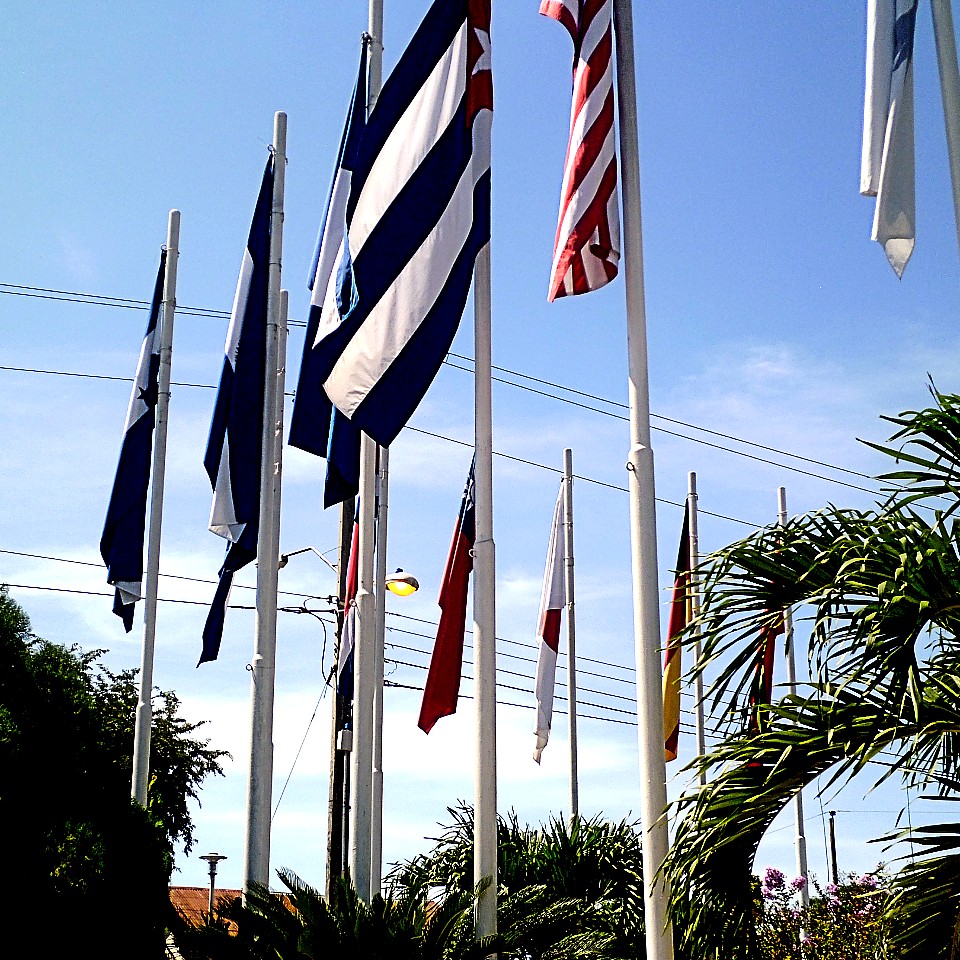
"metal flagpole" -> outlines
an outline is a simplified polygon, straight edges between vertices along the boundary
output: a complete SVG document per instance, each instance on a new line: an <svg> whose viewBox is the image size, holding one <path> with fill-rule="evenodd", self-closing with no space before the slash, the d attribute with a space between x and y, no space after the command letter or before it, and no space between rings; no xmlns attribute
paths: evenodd
<svg viewBox="0 0 960 960"><path fill-rule="evenodd" d="M476 257L474 273L475 397L475 491L474 598L474 675L476 759L474 805L474 887L486 883L475 904L475 933L478 940L496 935L498 927L497 786L496 725L496 579L493 522L492 359L491 255L489 240ZM480 111L474 122L474 162L481 171L490 169L492 116L489 111Z"/></svg>
<svg viewBox="0 0 960 960"><path fill-rule="evenodd" d="M476 749L474 848L474 884L489 880L476 905L476 934L479 939L495 935L497 931L497 807L496 750L495 544L493 537L491 350L490 243L477 256L474 277L475 344L475 430L476 458L475 477L476 533L474 549L474 618Z"/></svg>
<svg viewBox="0 0 960 960"><path fill-rule="evenodd" d="M808 877L808 865L804 821L802 789L797 791L794 798L796 863L798 876ZM791 611L788 607L784 612L784 629L786 641L786 655L789 689L791 694L795 694L797 685L795 646ZM787 512L786 489L781 486L778 490L778 522L781 527L785 526L788 516ZM809 883L801 889L801 896L804 907L809 905Z"/></svg>
<svg viewBox="0 0 960 960"><path fill-rule="evenodd" d="M356 598L357 631L354 654L353 750L351 756L351 786L349 860L351 880L360 898L366 902L371 900L371 820L373 713L375 679L376 613L376 599L373 592L375 535L376 443L364 433L361 439L358 588Z"/></svg>
<svg viewBox="0 0 960 960"><path fill-rule="evenodd" d="M693 619L700 615L700 595L697 568L699 560L698 510L697 475L691 470L688 475L688 489L687 502L689 522L689 541L690 553L689 558L690 574L688 588L690 592L690 612ZM697 675L695 682L696 707L695 709L697 754L703 756L706 752L705 726L703 700L703 675ZM699 627L695 627L694 653L697 663L701 659L702 648L699 631ZM700 777L701 784L706 784L706 774L701 770Z"/></svg>
<svg viewBox="0 0 960 960"><path fill-rule="evenodd" d="M144 622L133 756L132 797L142 806L146 805L148 791L152 718L152 695L158 585L170 387L180 223L180 212L176 209L169 211L160 341L158 390L153 451L153 465L144 606Z"/></svg>
<svg viewBox="0 0 960 960"><path fill-rule="evenodd" d="M576 820L579 812L578 760L576 666L574 554L573 523L573 483L572 450L566 447L563 452L565 588L567 614L568 684L568 706L570 753L570 811L571 821Z"/></svg>
<svg viewBox="0 0 960 960"><path fill-rule="evenodd" d="M383 745L384 674L386 581L387 571L387 539L389 448L382 445L379 449L378 489L376 519L377 536L376 541L376 569L375 578L377 603L376 610L375 636L373 724L371 830L371 896L381 893L382 869L383 771L382 767Z"/></svg>
<svg viewBox="0 0 960 960"><path fill-rule="evenodd" d="M284 324L283 304L287 296L280 291L287 118L284 112L276 112L274 123L274 182L271 218L265 369L264 411L261 450L261 482L259 512L256 619L254 653L251 663L251 726L250 767L247 792L247 832L244 861L243 888L246 893L254 883L267 885L269 881L270 835L273 759L273 727L279 546L279 506L282 463L278 457L277 432L282 433L283 410L278 408L277 379L286 362L280 357L281 328Z"/></svg>
<svg viewBox="0 0 960 960"><path fill-rule="evenodd" d="M354 656L353 750L351 755L349 833L349 864L351 880L359 896L368 903L371 898L371 816L372 794L373 711L375 681L376 599L373 592L375 536L376 465L377 445L367 434L361 434L358 589L356 599L357 631ZM368 12L369 55L368 60L368 116L379 93L382 68L382 0L370 0Z"/></svg>
<svg viewBox="0 0 960 960"><path fill-rule="evenodd" d="M654 466L650 434L649 393L643 265L638 129L631 0L614 0L620 149L624 222L624 267L626 291L631 446L627 466L629 476L640 767L640 807L643 836L643 863L647 960L673 960L673 931L667 917L668 890L659 872L669 848L667 820L666 770L663 743L663 716L655 504Z"/></svg>
<svg viewBox="0 0 960 960"><path fill-rule="evenodd" d="M937 54L942 98L944 110L947 142L958 242L960 246L960 71L958 65L957 49L952 9L950 0L931 0L931 9Z"/></svg>

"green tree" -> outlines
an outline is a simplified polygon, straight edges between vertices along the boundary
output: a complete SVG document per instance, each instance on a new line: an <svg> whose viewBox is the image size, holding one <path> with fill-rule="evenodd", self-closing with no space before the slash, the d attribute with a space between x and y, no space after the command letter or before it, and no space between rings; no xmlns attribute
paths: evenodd
<svg viewBox="0 0 960 960"><path fill-rule="evenodd" d="M498 819L498 929L512 955L525 958L600 957L644 957L643 894L639 832L632 823L608 823L599 818L566 820L552 817L544 828L522 827L513 812ZM473 810L467 805L448 809L453 821L436 840L433 850L397 867L388 879L395 888L417 891L469 891L473 882Z"/></svg>
<svg viewBox="0 0 960 960"><path fill-rule="evenodd" d="M882 478L889 495L868 512L830 507L757 532L707 558L700 571L704 602L698 624L704 651L698 668L715 676L707 697L726 739L694 765L709 775L707 786L690 791L678 800L676 839L665 867L673 892L671 905L680 951L688 957L751 958L762 956L755 922L752 872L757 846L772 821L799 789L824 773L837 785L867 768L881 751L894 754L894 763L874 765L878 783L893 777L928 795L958 799L960 757L960 495L960 398L932 391L936 406L887 419L898 428L888 447L877 447L897 459L900 468ZM943 824L916 830L909 838L929 853L893 873L885 910L890 923L888 953L913 960L952 958L960 907L960 826ZM761 627L776 624L777 612L789 606L811 626L808 653L813 682L793 695L784 695L764 710L759 732L746 723L749 687Z"/></svg>
<svg viewBox="0 0 960 960"><path fill-rule="evenodd" d="M75 951L79 945L104 958L161 956L169 909L168 888L174 842L193 843L189 803L204 776L220 772L221 753L193 736L198 726L176 716L178 704L173 694L158 695L151 764L155 773L148 810L130 801L131 759L136 692L132 673L113 674L98 663L99 652L83 653L34 637L24 611L0 587L0 820L5 826L0 902L14 919L35 938L30 949L44 957Z"/></svg>

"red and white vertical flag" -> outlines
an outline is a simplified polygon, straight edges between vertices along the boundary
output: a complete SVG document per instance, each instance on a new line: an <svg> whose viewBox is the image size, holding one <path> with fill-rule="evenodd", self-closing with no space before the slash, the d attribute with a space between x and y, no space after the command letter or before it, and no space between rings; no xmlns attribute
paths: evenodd
<svg viewBox="0 0 960 960"><path fill-rule="evenodd" d="M358 577L359 539L359 523L354 519L343 601L343 617L337 667L337 690L340 695L352 699L354 680L354 653L357 631L357 615L356 600Z"/></svg>
<svg viewBox="0 0 960 960"><path fill-rule="evenodd" d="M680 721L680 687L682 672L680 635L689 622L690 598L689 594L690 578L690 540L689 505L686 505L675 571L675 578L668 627L668 633L663 672L663 705L665 761L671 761L677 758Z"/></svg>
<svg viewBox="0 0 960 960"><path fill-rule="evenodd" d="M476 535L475 462L470 468L458 519L445 568L438 602L441 609L438 631L425 686L418 725L425 733L429 733L437 720L456 713L461 675L470 573L473 568L473 551Z"/></svg>
<svg viewBox="0 0 960 960"><path fill-rule="evenodd" d="M540 606L538 632L540 641L535 686L537 709L535 733L536 744L533 756L536 762L540 762L542 752L548 741L551 727L556 672L562 613L566 600L564 573L565 547L563 532L564 507L563 502L563 489L562 484L555 509L549 544Z"/></svg>
<svg viewBox="0 0 960 960"><path fill-rule="evenodd" d="M617 276L620 251L620 235L615 144L612 47L612 0L542 0L539 13L557 20L568 29L574 42L573 94L569 140L561 192L561 203L548 300L567 295L585 293L603 286Z"/></svg>

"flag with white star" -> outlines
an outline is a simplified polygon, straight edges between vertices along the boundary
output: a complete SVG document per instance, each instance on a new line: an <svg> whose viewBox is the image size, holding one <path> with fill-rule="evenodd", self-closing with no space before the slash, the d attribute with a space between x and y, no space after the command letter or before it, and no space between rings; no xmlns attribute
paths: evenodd
<svg viewBox="0 0 960 960"><path fill-rule="evenodd" d="M101 555L108 571L108 583L115 587L114 613L121 618L127 633L132 630L135 605L142 595L143 559L147 503L151 474L153 442L159 378L162 301L166 254L162 251L146 332L141 347L136 375L128 406L119 460L100 544Z"/></svg>

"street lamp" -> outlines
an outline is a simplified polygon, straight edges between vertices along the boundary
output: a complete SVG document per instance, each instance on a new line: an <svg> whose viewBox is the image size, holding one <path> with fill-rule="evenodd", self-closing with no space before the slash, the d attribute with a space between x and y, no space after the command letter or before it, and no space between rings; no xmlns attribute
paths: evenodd
<svg viewBox="0 0 960 960"><path fill-rule="evenodd" d="M335 692L332 701L333 716L331 749L332 753L331 764L328 824L328 867L327 871L328 891L334 877L345 874L348 845L347 826L350 801L349 758L354 747L351 717L351 700ZM278 565L281 569L285 567L292 556L312 552L339 576L340 598L328 598L338 601L338 623L337 640L339 645L342 631L342 619L348 612L344 605L346 589L346 566L343 562L350 542L351 525L341 529L341 563L339 568L314 546L308 546L280 554ZM419 590L418 578L400 569L383 577L382 587L399 597L408 597ZM380 706L375 705L375 715L379 714L379 721L382 725L382 680L374 694ZM382 633L381 627L378 655L382 665L383 660ZM381 619L384 589L378 589L378 602L381 606ZM375 752L374 744L368 744L371 754ZM372 764L378 766L379 762L371 757ZM378 811L374 810L372 819L376 819Z"/></svg>
<svg viewBox="0 0 960 960"><path fill-rule="evenodd" d="M217 866L220 861L227 859L228 856L213 852L201 856L201 859L207 860L209 867L210 887L209 891L208 914L208 923L212 924L213 920L215 889L215 881L217 870Z"/></svg>
<svg viewBox="0 0 960 960"><path fill-rule="evenodd" d="M405 572L401 569L397 569L394 573L386 575L384 583L387 590L396 595L402 597L410 596L419 589L419 582L414 576Z"/></svg>

